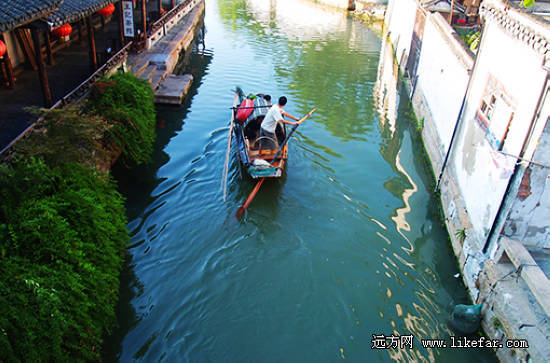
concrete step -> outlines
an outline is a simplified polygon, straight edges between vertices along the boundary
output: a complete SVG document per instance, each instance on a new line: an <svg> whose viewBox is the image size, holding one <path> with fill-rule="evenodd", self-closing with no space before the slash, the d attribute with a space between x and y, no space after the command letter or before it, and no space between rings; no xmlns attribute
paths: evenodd
<svg viewBox="0 0 550 363"><path fill-rule="evenodd" d="M169 74L170 73L166 70L158 69L157 70L152 78L151 83L154 90L158 89L161 83Z"/></svg>
<svg viewBox="0 0 550 363"><path fill-rule="evenodd" d="M150 64L150 56L148 55L139 60L139 61L130 65L132 73L138 77L139 77L144 73L146 69Z"/></svg>
<svg viewBox="0 0 550 363"><path fill-rule="evenodd" d="M166 77L155 92L155 103L170 104L176 105L181 104L182 100L187 94L189 90L192 83L193 79L192 75L188 74L182 75L173 75L171 74Z"/></svg>
<svg viewBox="0 0 550 363"><path fill-rule="evenodd" d="M152 83L153 78L157 70L157 66L153 65L148 65L139 77L140 78L149 82Z"/></svg>

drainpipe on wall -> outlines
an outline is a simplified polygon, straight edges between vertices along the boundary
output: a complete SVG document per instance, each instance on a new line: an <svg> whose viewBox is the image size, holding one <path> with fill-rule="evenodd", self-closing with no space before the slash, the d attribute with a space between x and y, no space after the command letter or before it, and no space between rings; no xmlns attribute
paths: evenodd
<svg viewBox="0 0 550 363"><path fill-rule="evenodd" d="M517 194L517 190L524 173L520 173L520 169L523 169L520 162L515 165L513 173L508 182L506 189L494 220L482 250L486 255L489 250L489 247L494 246L500 237L500 233L496 234L495 231L500 230L506 219L509 210ZM529 145L536 125L540 115L548 89L548 85L550 78L550 68L543 65L543 67L547 72L543 88L537 102L536 110L530 123L529 129L524 141L519 155L516 159L522 160L524 156L526 149Z"/></svg>
<svg viewBox="0 0 550 363"><path fill-rule="evenodd" d="M460 124L467 98L470 92L470 86L471 82L474 77L474 74L483 43L483 36L485 28L485 25L483 25L480 35L479 45L470 74L467 84L465 94L462 101L461 105L453 131L448 149L447 150L435 188L435 192L439 191L441 181L449 159L457 134Z"/></svg>

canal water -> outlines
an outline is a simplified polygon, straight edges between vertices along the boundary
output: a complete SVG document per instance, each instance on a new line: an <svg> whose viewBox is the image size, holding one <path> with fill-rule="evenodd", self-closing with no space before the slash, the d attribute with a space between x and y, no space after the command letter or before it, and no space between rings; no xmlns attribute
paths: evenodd
<svg viewBox="0 0 550 363"><path fill-rule="evenodd" d="M438 202L405 93L398 88L396 70L391 61L391 47L383 42L382 31L349 18L346 13L303 0L206 0L204 52L200 46L186 70L196 76L193 88L183 107L158 109L158 142L151 166L114 170L121 190L126 197L131 238L127 265L122 275L119 326L107 340L106 361L275 362L393 361L494 361L494 354L484 349L424 349L419 339L437 338L450 339L448 317L455 303L470 303L457 272L456 262L438 211ZM232 91L237 84L246 91L288 97L287 111L299 117L315 107L318 111L300 126L290 144L287 174L280 180L266 182L240 221L233 216L255 184L242 173L233 152L230 160L227 202L223 202L220 187L226 150ZM414 336L413 348L371 350L373 335Z"/></svg>

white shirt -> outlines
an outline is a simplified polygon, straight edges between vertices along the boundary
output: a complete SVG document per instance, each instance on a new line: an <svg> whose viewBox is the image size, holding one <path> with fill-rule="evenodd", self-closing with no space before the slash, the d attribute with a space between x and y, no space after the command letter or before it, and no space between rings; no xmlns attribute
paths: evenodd
<svg viewBox="0 0 550 363"><path fill-rule="evenodd" d="M277 103L270 108L261 124L261 126L264 130L269 132L271 133L275 133L277 123L283 119L282 113L282 109Z"/></svg>

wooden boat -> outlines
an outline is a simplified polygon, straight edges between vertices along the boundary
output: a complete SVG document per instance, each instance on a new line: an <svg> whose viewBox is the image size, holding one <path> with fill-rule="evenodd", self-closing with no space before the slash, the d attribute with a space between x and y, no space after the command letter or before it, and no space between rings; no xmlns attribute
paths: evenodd
<svg viewBox="0 0 550 363"><path fill-rule="evenodd" d="M238 156L242 165L251 178L255 179L262 178L278 178L282 176L286 163L288 155L288 145L284 143L287 133L286 127L277 127L276 133L278 145L283 145L282 150L261 149L260 125L272 104L261 94L244 96L244 93L238 88L235 93L234 103L232 109L232 117L231 119Z"/></svg>

